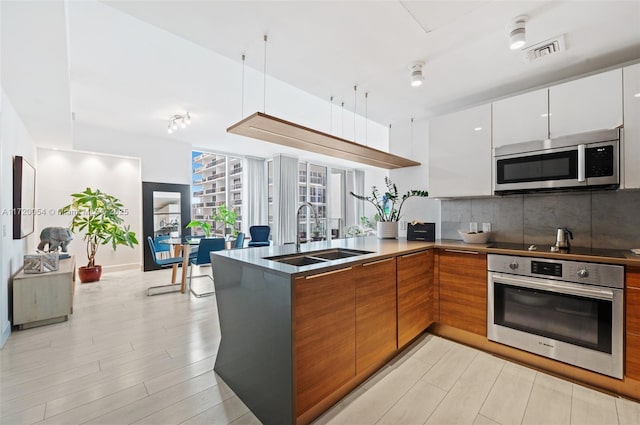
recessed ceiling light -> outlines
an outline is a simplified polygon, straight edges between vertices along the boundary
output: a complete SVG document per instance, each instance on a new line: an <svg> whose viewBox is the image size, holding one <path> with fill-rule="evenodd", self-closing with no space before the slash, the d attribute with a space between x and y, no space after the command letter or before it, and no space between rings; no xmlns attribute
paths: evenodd
<svg viewBox="0 0 640 425"><path fill-rule="evenodd" d="M528 19L528 15L521 15L514 18L513 22L510 28L509 39L509 46L511 50L519 49L525 45L526 39L526 33L525 24Z"/></svg>
<svg viewBox="0 0 640 425"><path fill-rule="evenodd" d="M634 97L636 97L640 98L640 92L639 92L635 94L634 93Z"/></svg>
<svg viewBox="0 0 640 425"><path fill-rule="evenodd" d="M481 131L482 129L482 127L476 127L475 126L474 131Z"/></svg>

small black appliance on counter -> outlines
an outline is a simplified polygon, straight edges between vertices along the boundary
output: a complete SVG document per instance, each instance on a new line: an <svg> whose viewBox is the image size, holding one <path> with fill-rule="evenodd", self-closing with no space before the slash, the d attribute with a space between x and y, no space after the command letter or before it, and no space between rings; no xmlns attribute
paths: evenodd
<svg viewBox="0 0 640 425"><path fill-rule="evenodd" d="M435 242L435 223L425 223L414 222L408 223L407 232L407 241L424 241Z"/></svg>

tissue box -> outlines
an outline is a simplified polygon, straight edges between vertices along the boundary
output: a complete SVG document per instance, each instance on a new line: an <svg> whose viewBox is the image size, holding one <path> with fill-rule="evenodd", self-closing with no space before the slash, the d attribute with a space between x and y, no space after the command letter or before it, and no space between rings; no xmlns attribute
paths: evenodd
<svg viewBox="0 0 640 425"><path fill-rule="evenodd" d="M407 240L412 241L424 241L435 242L435 223L408 223L407 232Z"/></svg>
<svg viewBox="0 0 640 425"><path fill-rule="evenodd" d="M23 270L25 274L43 273L53 271L57 271L59 266L59 255L56 251L51 253L31 254L24 255L24 268Z"/></svg>

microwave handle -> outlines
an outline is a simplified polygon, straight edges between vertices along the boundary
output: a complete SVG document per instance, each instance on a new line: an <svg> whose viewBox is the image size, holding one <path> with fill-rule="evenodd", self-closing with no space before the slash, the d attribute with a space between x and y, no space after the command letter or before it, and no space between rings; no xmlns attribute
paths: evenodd
<svg viewBox="0 0 640 425"><path fill-rule="evenodd" d="M581 144L579 145L578 146L578 182L586 182L585 171L586 164L585 157L586 144Z"/></svg>

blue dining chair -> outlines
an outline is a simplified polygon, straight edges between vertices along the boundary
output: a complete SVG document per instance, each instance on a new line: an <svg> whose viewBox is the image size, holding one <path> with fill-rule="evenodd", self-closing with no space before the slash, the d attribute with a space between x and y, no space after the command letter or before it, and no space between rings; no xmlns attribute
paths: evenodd
<svg viewBox="0 0 640 425"><path fill-rule="evenodd" d="M234 247L235 249L239 249L244 247L244 243L245 235L243 232L239 232L236 237L235 244L234 242Z"/></svg>
<svg viewBox="0 0 640 425"><path fill-rule="evenodd" d="M255 226L250 226L249 231L251 236L251 240L248 244L249 247L256 247L269 246L270 244L269 238L270 232L270 227L267 225L253 225Z"/></svg>
<svg viewBox="0 0 640 425"><path fill-rule="evenodd" d="M214 251L225 250L225 238L202 238L200 241L196 258L189 258L189 287L194 296L199 297L209 296L214 294L215 290L207 292L198 293L193 290L192 283L192 278L209 277L213 281L213 270L208 274L193 276L193 266L211 265L210 253Z"/></svg>
<svg viewBox="0 0 640 425"><path fill-rule="evenodd" d="M168 235L162 235L154 237L154 243L156 254L160 254L160 258L166 258L171 256L171 244L162 241L166 241L171 237Z"/></svg>
<svg viewBox="0 0 640 425"><path fill-rule="evenodd" d="M149 235L147 238L154 262L159 266L163 268L174 265L183 263L183 257L173 257L161 259L157 256L156 245L153 239ZM147 294L148 296L179 291L181 290L181 284L177 284L171 283L172 284L164 285L152 286L147 289Z"/></svg>
<svg viewBox="0 0 640 425"><path fill-rule="evenodd" d="M204 236L200 235L188 235L184 237L185 242L189 243L190 249L189 254L189 258L190 260L196 257L198 252L199 247L199 243L195 243L200 241Z"/></svg>

